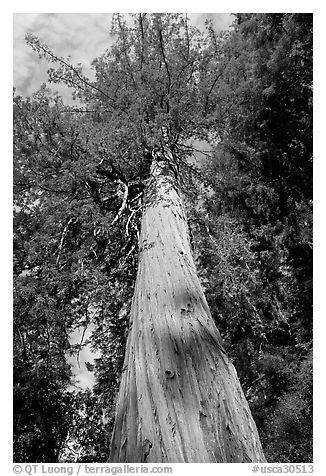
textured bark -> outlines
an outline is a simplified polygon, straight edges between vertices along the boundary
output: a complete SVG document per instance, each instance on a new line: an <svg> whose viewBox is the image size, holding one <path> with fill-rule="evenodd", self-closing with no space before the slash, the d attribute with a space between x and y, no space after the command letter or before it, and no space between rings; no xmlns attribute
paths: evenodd
<svg viewBox="0 0 326 476"><path fill-rule="evenodd" d="M110 462L202 462L265 462L258 434L234 367L225 353L220 335L213 321L197 275L190 248L188 228L183 205L172 174L167 163L160 160L152 165L152 175L147 190L141 229L139 265L131 311L129 336L117 405L116 420L111 445Z"/></svg>

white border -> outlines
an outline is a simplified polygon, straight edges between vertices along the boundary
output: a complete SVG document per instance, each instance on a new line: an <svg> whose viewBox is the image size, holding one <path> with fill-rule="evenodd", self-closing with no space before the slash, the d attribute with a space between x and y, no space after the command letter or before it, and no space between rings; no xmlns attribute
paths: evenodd
<svg viewBox="0 0 326 476"><path fill-rule="evenodd" d="M324 440L325 411L323 382L325 378L324 357L322 350L322 339L325 334L325 318L321 313L325 306L325 252L324 231L325 213L324 192L326 185L325 165L326 161L325 146L323 139L325 126L324 66L325 46L324 36L326 12L321 2L286 1L262 2L256 1L208 2L192 3L188 1L178 2L168 0L161 4L147 1L134 3L122 1L116 4L102 1L92 2L92 13L112 11L126 12L143 11L158 11L165 12L182 11L195 12L199 10L206 12L217 10L221 12L310 12L314 13L314 152L315 159L314 174L314 247L315 251L314 288L314 304L315 308L314 325L315 342L314 347L314 399L315 405L314 416L314 450L315 474L323 474L322 466L325 459ZM10 4L6 2L2 5L1 52L2 65L1 80L1 143L2 177L0 190L1 218L2 229L1 238L1 301L3 338L2 338L0 360L2 372L1 411L2 409L1 426L0 455L1 461L10 465L7 472L3 467L2 474L12 474L12 415L11 411L12 393L12 327L11 323L12 309L12 280L11 276L12 262L12 148L12 102L11 98L12 84L12 13L25 13L42 12L45 5L39 1L15 1ZM59 0L50 5L46 5L48 10L55 13L84 13L90 6L89 2L71 2ZM181 464L174 474L193 472L195 467L200 471L204 470L208 474L221 470L221 474L231 474L229 465L208 465L204 468L189 464L183 469ZM251 474L251 465L232 465L232 474Z"/></svg>

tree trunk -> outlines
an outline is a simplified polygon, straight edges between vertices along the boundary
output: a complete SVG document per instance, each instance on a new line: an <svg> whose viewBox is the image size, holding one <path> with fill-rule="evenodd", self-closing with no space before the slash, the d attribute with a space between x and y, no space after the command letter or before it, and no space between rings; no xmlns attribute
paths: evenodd
<svg viewBox="0 0 326 476"><path fill-rule="evenodd" d="M130 328L122 377L118 398L116 420L112 438L110 462L139 462L154 463L261 462L265 461L256 427L233 365L225 353L220 335L213 321L201 286L196 271L190 248L188 229L184 208L175 180L167 161L162 158L153 163L150 182L147 188L139 244L140 252L138 270L130 318Z"/></svg>

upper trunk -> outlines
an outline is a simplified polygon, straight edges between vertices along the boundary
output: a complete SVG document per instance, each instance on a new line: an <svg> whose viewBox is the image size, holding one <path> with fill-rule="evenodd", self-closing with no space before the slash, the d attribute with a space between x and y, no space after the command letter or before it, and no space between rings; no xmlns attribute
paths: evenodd
<svg viewBox="0 0 326 476"><path fill-rule="evenodd" d="M197 275L190 248L187 222L183 205L173 175L166 160L153 162L151 178L146 193L139 244L140 252L138 271L131 311L130 328L122 377L118 399L116 420L111 445L110 462L265 462L257 431L234 368L224 351L221 338L212 318Z"/></svg>

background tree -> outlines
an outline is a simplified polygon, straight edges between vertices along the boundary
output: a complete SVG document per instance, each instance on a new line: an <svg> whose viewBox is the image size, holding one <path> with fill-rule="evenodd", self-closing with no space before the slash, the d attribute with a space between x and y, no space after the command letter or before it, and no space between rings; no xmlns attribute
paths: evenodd
<svg viewBox="0 0 326 476"><path fill-rule="evenodd" d="M206 201L207 219L201 226L203 237L198 246L207 286L206 294L213 313L218 319L220 329L237 368L259 428L268 461L299 461L312 459L312 205L312 15L298 14L238 14L234 30L224 45L225 60L221 79L213 93L220 106L215 126L220 138L208 171L212 192Z"/></svg>

